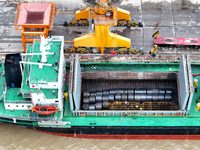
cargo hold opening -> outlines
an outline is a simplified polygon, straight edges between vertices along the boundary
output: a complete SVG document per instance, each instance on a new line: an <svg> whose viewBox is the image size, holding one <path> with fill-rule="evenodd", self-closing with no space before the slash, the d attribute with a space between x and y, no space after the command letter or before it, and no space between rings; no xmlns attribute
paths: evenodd
<svg viewBox="0 0 200 150"><path fill-rule="evenodd" d="M107 72L84 72L81 74L82 78L82 85L81 90L82 88L81 102L83 110L178 110L179 108L178 98L177 77L177 72L119 72L109 71Z"/></svg>
<svg viewBox="0 0 200 150"><path fill-rule="evenodd" d="M179 63L170 64L170 63L157 64L131 63L120 63L120 65L116 63L98 63L80 62L81 55L71 55L71 69L70 73L71 77L69 86L70 104L75 104L70 106L73 115L103 115L101 116L129 115L179 115L183 116L188 114L189 112L193 95L193 84L191 74L191 68L190 59L186 56L182 55L180 59ZM173 70L169 69L171 65L175 66ZM156 69L153 67L159 67Z"/></svg>

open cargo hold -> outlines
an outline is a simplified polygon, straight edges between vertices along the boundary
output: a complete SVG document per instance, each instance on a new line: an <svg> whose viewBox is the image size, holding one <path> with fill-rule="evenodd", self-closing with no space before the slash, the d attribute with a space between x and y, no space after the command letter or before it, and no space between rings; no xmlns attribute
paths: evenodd
<svg viewBox="0 0 200 150"><path fill-rule="evenodd" d="M106 63L106 59L104 63L88 63L79 61L79 55L74 55L71 62L71 66L74 65L73 69L74 73L71 77L69 89L70 89L69 94L71 93L71 109L74 114L85 113L90 114L99 113L97 114L116 115L120 115L124 113L131 113L140 115L153 114L161 114L171 115L175 113L186 113L190 106L189 99L190 99L192 84L189 73L190 62L186 63L185 56L182 56L180 63L162 63L158 64L142 63L121 63L120 65L117 63ZM157 69L154 68L156 64Z"/></svg>

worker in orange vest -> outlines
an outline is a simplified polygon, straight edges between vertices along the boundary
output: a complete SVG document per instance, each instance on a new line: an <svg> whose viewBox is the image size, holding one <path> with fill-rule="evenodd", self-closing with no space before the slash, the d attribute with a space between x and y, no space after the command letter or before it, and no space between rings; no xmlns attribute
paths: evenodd
<svg viewBox="0 0 200 150"><path fill-rule="evenodd" d="M155 57L158 53L158 48L157 50L158 46L157 45L153 45L155 46L150 50L149 54L153 57Z"/></svg>

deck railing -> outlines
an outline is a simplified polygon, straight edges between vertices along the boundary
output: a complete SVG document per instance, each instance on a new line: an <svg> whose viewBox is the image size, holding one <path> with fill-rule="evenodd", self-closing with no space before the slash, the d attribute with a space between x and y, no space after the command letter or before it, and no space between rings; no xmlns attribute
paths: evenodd
<svg viewBox="0 0 200 150"><path fill-rule="evenodd" d="M187 111L93 111L87 110L89 111L78 110L74 110L76 111L72 111L73 116L185 116L189 114L189 112Z"/></svg>
<svg viewBox="0 0 200 150"><path fill-rule="evenodd" d="M17 103L15 104L22 103L20 104L25 103L30 103L31 105L31 100L5 100L4 103Z"/></svg>
<svg viewBox="0 0 200 150"><path fill-rule="evenodd" d="M40 117L37 115L28 115L30 114L24 115L12 115L8 114L0 113L0 117L11 119L16 120L32 121L59 121L60 119L56 117Z"/></svg>

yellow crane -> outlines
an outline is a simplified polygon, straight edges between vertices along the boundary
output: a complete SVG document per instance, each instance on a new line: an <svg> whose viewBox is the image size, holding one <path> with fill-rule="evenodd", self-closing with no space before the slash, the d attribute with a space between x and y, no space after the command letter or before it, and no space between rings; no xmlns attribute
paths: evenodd
<svg viewBox="0 0 200 150"><path fill-rule="evenodd" d="M83 0L83 1L88 7L84 10L80 10L75 13L76 14L75 19L78 20L89 19L93 19L95 24L95 33L87 33L89 34L74 39L74 46L75 48L82 47L99 47L101 50L102 55L104 52L104 48L107 47L113 47L111 48L118 47L123 47L130 48L131 44L131 40L130 39L116 34L109 31L109 27L112 26L116 26L118 20L125 20L129 21L131 19L130 12L126 10L116 7L120 5L123 0L93 0Z"/></svg>

